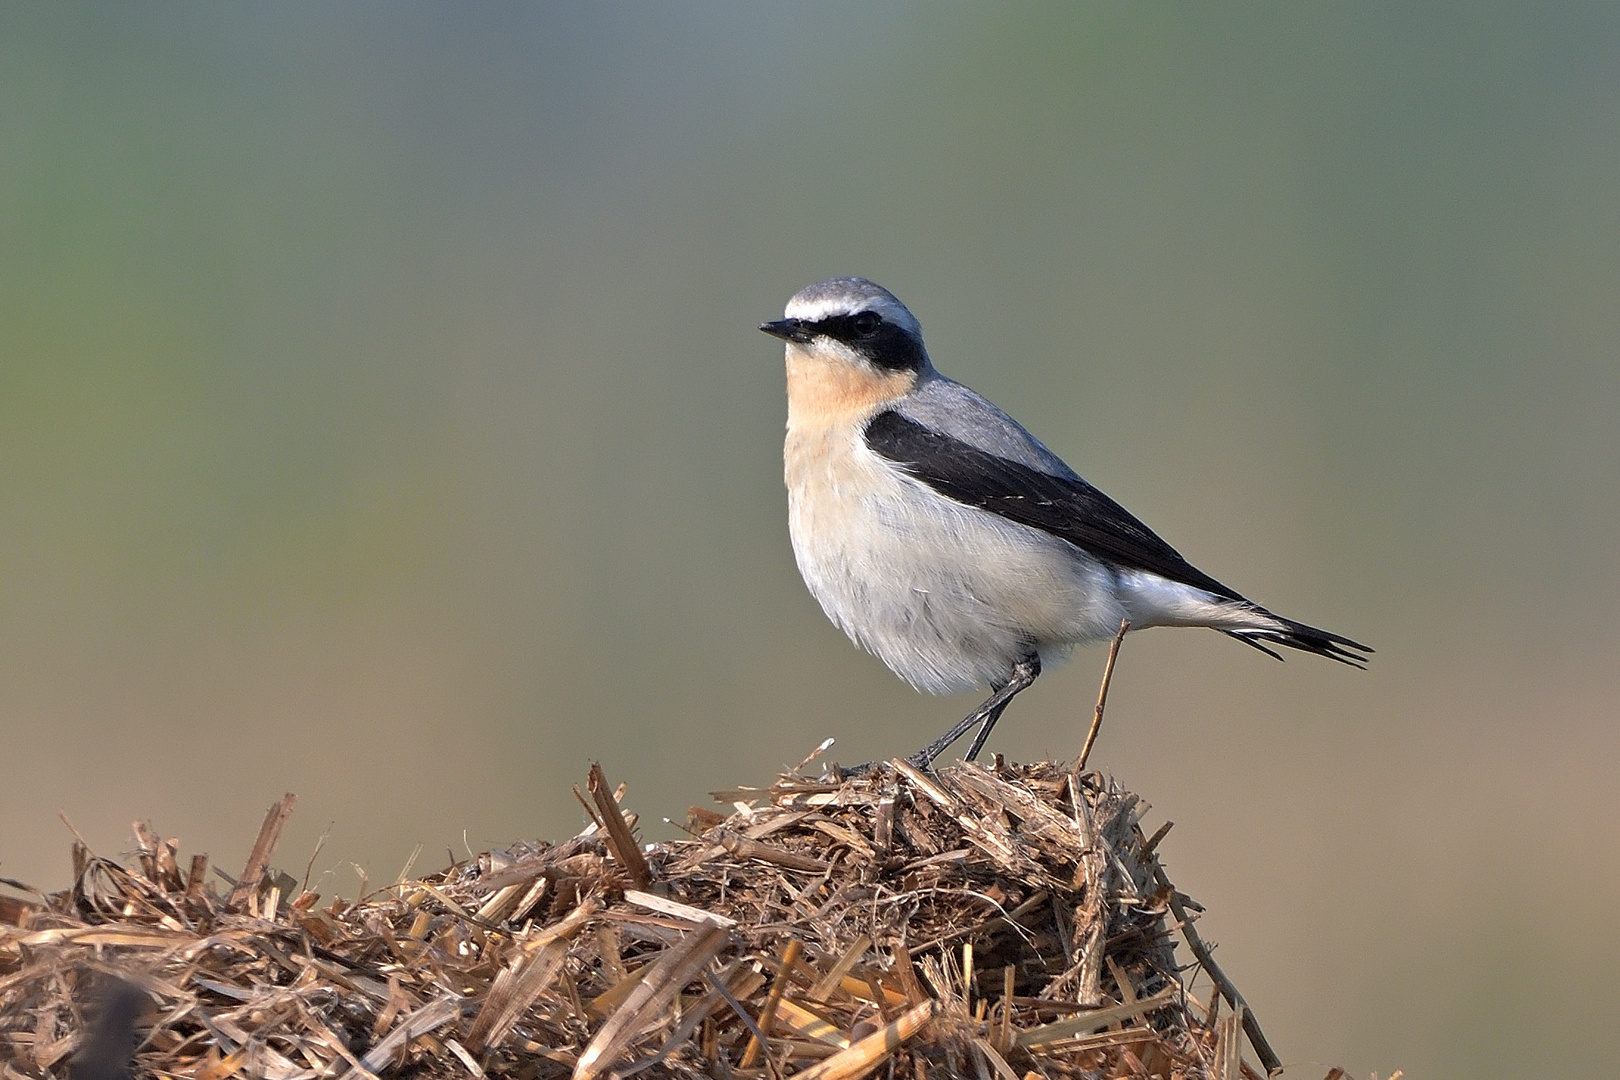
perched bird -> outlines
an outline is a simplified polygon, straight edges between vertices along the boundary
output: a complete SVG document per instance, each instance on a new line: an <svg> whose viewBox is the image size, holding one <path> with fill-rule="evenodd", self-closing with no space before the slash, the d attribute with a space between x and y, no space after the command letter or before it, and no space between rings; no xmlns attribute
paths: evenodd
<svg viewBox="0 0 1620 1080"><path fill-rule="evenodd" d="M966 731L979 727L966 759L973 760L1010 700L1078 644L1112 637L1121 625L1211 627L1277 657L1270 644L1305 651L1359 667L1372 649L1347 638L1275 615L1196 568L1127 511L1090 485L1010 417L972 390L936 372L927 355L918 321L893 294L865 278L835 278L808 286L789 300L782 318L759 328L785 341L788 400L785 470L793 548L803 579L832 622L916 688L938 694L987 687L994 692L979 708L909 760L923 769Z"/></svg>

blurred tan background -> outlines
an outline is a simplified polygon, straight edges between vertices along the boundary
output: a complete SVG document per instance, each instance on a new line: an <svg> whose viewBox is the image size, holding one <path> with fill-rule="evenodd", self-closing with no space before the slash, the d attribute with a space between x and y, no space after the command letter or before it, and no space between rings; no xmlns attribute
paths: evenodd
<svg viewBox="0 0 1620 1080"><path fill-rule="evenodd" d="M975 702L919 697L830 627L796 577L780 480L781 346L753 329L809 281L854 272L887 284L920 316L938 366L990 396L1205 569L1270 606L1377 646L1369 673L1297 656L1282 665L1211 633L1154 631L1126 642L1096 760L1178 823L1163 847L1175 881L1211 908L1203 926L1285 1058L1420 1078L1601 1075L1620 1054L1612 902L1620 877L1620 9L1612 4L1433 5L733 5L512 7L7 5L0 13L0 711L7 766L0 804L0 875L59 889L69 881L65 813L102 854L127 852L135 816L236 870L273 798L301 796L277 862L299 872L328 827L314 887L353 895L357 863L390 880L419 841L425 866L522 837L563 837L580 824L568 787L599 757L657 838L710 788L764 780L831 734L845 763L914 750ZM990 746L1017 759L1076 753L1102 661L1094 648L1020 698Z"/></svg>

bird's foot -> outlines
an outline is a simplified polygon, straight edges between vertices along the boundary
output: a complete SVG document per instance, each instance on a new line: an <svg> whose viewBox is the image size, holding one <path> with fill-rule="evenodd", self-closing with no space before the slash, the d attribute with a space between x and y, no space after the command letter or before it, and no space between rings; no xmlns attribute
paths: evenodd
<svg viewBox="0 0 1620 1080"><path fill-rule="evenodd" d="M829 768L828 774L838 781L871 777L880 773L889 763L885 761L873 761L847 767L834 765ZM924 772L928 771L929 765L933 759L922 752L918 752L903 759L909 764Z"/></svg>
<svg viewBox="0 0 1620 1080"><path fill-rule="evenodd" d="M838 781L869 777L880 773L888 763L874 761L846 767L834 766L829 769L829 774ZM934 757L923 750L903 758L907 763L922 772L929 772Z"/></svg>
<svg viewBox="0 0 1620 1080"><path fill-rule="evenodd" d="M930 754L931 746L908 756L903 760L922 772L929 772L933 761L939 756L937 752Z"/></svg>

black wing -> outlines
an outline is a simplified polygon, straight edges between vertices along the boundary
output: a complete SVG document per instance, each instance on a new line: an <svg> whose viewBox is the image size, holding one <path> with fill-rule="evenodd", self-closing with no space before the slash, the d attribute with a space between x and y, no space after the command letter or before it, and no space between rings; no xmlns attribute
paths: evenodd
<svg viewBox="0 0 1620 1080"><path fill-rule="evenodd" d="M871 420L864 435L870 449L899 465L910 475L953 500L994 513L1061 538L1104 561L1123 568L1143 570L1236 601L1248 602L1244 597L1191 565L1173 548L1122 507L1083 480L1052 475L977 448L888 410Z"/></svg>
<svg viewBox="0 0 1620 1080"><path fill-rule="evenodd" d="M1121 568L1147 571L1247 606L1282 623L1284 629L1222 630L1238 640L1276 656L1262 641L1311 652L1360 668L1365 658L1343 647L1371 654L1371 648L1338 635L1272 614L1190 564L1173 548L1122 507L1080 478L1056 476L977 448L888 410L870 421L864 436L869 447L942 495L1064 539L1097 558Z"/></svg>

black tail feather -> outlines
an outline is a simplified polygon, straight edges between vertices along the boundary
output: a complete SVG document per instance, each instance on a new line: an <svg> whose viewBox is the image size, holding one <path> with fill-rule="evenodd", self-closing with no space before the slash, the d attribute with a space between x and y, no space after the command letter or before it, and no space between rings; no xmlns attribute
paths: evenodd
<svg viewBox="0 0 1620 1080"><path fill-rule="evenodd" d="M1300 623L1273 615L1285 627L1281 629L1260 628L1237 630L1221 629L1223 633L1281 660L1282 656L1262 642L1278 645L1322 656L1359 669L1365 669L1369 658L1375 650L1351 639Z"/></svg>

